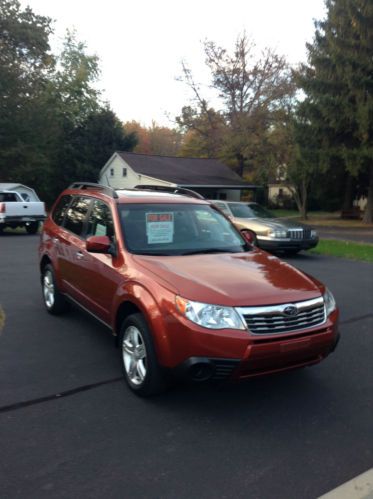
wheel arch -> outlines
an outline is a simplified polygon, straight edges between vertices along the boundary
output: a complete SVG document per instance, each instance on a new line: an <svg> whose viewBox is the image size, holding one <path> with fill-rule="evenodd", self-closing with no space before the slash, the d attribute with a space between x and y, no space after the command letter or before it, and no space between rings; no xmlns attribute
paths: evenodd
<svg viewBox="0 0 373 499"><path fill-rule="evenodd" d="M132 314L139 313L143 316L147 324L154 343L154 346L159 362L164 365L170 357L170 346L165 324L163 318L159 305L151 292L138 283L133 282L126 287L120 297L120 302L116 310L114 323L112 323L113 332L116 336L116 343L119 347L119 334L121 325L126 318Z"/></svg>
<svg viewBox="0 0 373 499"><path fill-rule="evenodd" d="M140 313L144 315L143 311L134 303L128 300L121 303L118 308L116 314L114 326L114 332L116 335L116 343L118 347L119 339L119 333L121 325L125 319L131 315L136 313Z"/></svg>
<svg viewBox="0 0 373 499"><path fill-rule="evenodd" d="M52 263L51 260L48 255L43 255L43 256L40 262L40 270L42 273L44 269L47 264L51 264Z"/></svg>

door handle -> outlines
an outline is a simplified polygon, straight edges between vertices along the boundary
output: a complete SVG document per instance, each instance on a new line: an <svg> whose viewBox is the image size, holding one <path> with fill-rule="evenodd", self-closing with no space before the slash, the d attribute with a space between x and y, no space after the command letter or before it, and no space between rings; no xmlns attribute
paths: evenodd
<svg viewBox="0 0 373 499"><path fill-rule="evenodd" d="M83 258L84 258L84 254L80 251L76 252L76 258L79 260Z"/></svg>

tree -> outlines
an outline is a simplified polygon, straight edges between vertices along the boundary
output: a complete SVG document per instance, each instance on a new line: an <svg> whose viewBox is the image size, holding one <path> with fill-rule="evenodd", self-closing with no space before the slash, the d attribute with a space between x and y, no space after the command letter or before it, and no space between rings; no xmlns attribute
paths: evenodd
<svg viewBox="0 0 373 499"><path fill-rule="evenodd" d="M137 144L133 152L144 154L170 156L177 156L181 147L182 135L178 130L159 125L153 121L151 127L145 127L135 121L124 123L124 129L128 132L133 132L137 137Z"/></svg>
<svg viewBox="0 0 373 499"><path fill-rule="evenodd" d="M201 95L200 87L196 84L189 69L183 64L183 81L193 90L194 106L185 107L177 120L180 125L200 135L210 150L201 152L217 155L227 160L234 159L239 173L243 177L245 169L254 170L264 165L257 162L258 152L264 150L267 144L268 133L275 125L281 110L288 105L293 97L295 89L290 68L283 57L279 56L269 49L265 50L260 57L255 57L255 45L244 35L238 38L232 55L211 41L206 41L204 47L206 62L211 74L211 87L216 90L220 108L213 109Z"/></svg>
<svg viewBox="0 0 373 499"><path fill-rule="evenodd" d="M319 150L319 164L325 168L339 167L340 175L347 174L345 183L346 193L346 204L349 204L352 180L360 175L369 177L368 193L368 202L364 217L365 223L373 222L373 63L372 55L373 49L373 3L369 0L327 0L326 4L328 9L326 20L317 23L314 43L308 45L309 63L304 67L299 79L300 84L306 94L308 118L314 134L318 136Z"/></svg>
<svg viewBox="0 0 373 499"><path fill-rule="evenodd" d="M44 131L44 121L49 111L43 104L42 96L50 74L54 67L54 59L50 52L49 41L49 36L52 31L51 22L49 18L34 14L29 7L22 11L18 0L0 0L0 175L3 180L10 179L26 182L32 180L34 170L39 170L47 167L47 158L45 152L45 148L47 140Z"/></svg>
<svg viewBox="0 0 373 499"><path fill-rule="evenodd" d="M295 111L292 115L288 130L291 137L291 153L286 164L286 178L289 188L293 195L302 219L307 219L308 203L309 195L316 182L317 178L321 171L318 169L319 159L318 153L319 151L318 137L310 123L307 117L307 103L301 102L297 107Z"/></svg>
<svg viewBox="0 0 373 499"><path fill-rule="evenodd" d="M83 123L74 129L71 138L70 159L67 170L65 173L65 185L74 178L84 181L97 182L99 175L101 169L115 151L131 151L137 145L137 139L134 133L125 133L123 126L112 110L106 107L90 114Z"/></svg>

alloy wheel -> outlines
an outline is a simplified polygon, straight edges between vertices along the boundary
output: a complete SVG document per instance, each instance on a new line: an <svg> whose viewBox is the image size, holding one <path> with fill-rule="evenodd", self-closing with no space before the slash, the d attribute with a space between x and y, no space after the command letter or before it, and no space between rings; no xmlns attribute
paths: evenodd
<svg viewBox="0 0 373 499"><path fill-rule="evenodd" d="M147 372L147 357L145 344L140 330L131 324L125 331L122 342L122 353L124 369L129 380L133 385L139 386L144 382Z"/></svg>

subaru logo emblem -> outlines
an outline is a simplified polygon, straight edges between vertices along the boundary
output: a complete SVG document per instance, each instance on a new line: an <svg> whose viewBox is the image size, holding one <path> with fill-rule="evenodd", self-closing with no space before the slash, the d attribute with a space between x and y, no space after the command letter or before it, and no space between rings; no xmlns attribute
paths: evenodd
<svg viewBox="0 0 373 499"><path fill-rule="evenodd" d="M294 316L298 314L298 310L296 306L292 305L289 305L284 308L283 313L288 316Z"/></svg>

